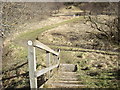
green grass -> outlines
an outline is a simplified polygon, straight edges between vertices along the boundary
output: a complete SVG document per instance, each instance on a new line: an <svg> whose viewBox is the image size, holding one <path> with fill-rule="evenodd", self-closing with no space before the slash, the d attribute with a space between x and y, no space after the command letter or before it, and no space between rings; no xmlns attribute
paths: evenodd
<svg viewBox="0 0 120 90"><path fill-rule="evenodd" d="M30 76L26 73L28 73L28 58L27 60L28 53L28 49L25 47L23 47L19 45L14 43L10 43L8 46L8 52L11 51L8 56L4 58L5 60L6 58L7 62L3 62L3 68L2 68L4 73L3 74L3 79L5 79L7 80L3 80L3 86L6 88L18 88L29 86L29 77L27 76ZM38 51L36 48L37 67L37 70L43 68L44 65L45 67L45 52L41 51ZM14 78L9 79L11 77L14 77ZM26 75L21 75L24 74ZM15 77L13 76L17 76ZM7 79L5 78L9 78ZM27 64L24 64L25 63Z"/></svg>
<svg viewBox="0 0 120 90"><path fill-rule="evenodd" d="M94 87L92 86L99 88L117 88L118 87L118 83L117 82L114 78L116 77L112 76L109 76L109 73L105 71L99 72L101 71L95 71L100 73L98 74L100 75L95 76L91 77L93 76L87 76L86 74L87 79L88 77L86 84L90 87ZM113 73L113 72L112 71L112 73ZM85 76L85 75L84 74L84 76ZM91 82L92 81L94 82Z"/></svg>
<svg viewBox="0 0 120 90"><path fill-rule="evenodd" d="M113 70L107 69L109 70L94 69L91 67L93 66L89 67L89 65L86 64L84 60L81 60L80 63L77 64L78 68L77 73L79 74L78 78L82 81L85 86L86 84L88 88L118 88L118 81L116 80L117 74L117 72ZM87 70L83 70L84 67L88 67L90 68Z"/></svg>
<svg viewBox="0 0 120 90"><path fill-rule="evenodd" d="M7 46L7 52L6 53L8 53L8 55L3 57L3 59L7 61L7 63L6 62L3 62L3 72L4 70L11 69L12 67L16 67L14 65L17 65L20 64L21 62L24 62L27 61L27 48L23 47L20 46L21 46L14 43L11 43ZM8 52L9 52L9 53ZM9 64L8 64L9 63Z"/></svg>

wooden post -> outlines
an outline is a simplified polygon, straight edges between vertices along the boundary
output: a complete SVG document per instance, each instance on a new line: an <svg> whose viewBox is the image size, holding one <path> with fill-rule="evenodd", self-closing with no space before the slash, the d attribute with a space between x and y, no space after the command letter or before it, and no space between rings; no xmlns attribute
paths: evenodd
<svg viewBox="0 0 120 90"><path fill-rule="evenodd" d="M53 56L53 65L58 63L55 62L57 61L56 58L58 56L54 55Z"/></svg>
<svg viewBox="0 0 120 90"><path fill-rule="evenodd" d="M35 77L36 67L36 62L35 51L35 47L33 47L33 45L32 41L28 41L28 58L29 72L30 84L30 88L37 88L37 77Z"/></svg>
<svg viewBox="0 0 120 90"><path fill-rule="evenodd" d="M58 62L58 56L53 56L55 57L54 64L57 64Z"/></svg>
<svg viewBox="0 0 120 90"><path fill-rule="evenodd" d="M47 67L51 66L50 59L50 53L48 52L46 52L46 67ZM48 80L50 77L50 71L48 71L47 76Z"/></svg>
<svg viewBox="0 0 120 90"><path fill-rule="evenodd" d="M58 64L60 64L60 49L58 49L59 54L58 59Z"/></svg>

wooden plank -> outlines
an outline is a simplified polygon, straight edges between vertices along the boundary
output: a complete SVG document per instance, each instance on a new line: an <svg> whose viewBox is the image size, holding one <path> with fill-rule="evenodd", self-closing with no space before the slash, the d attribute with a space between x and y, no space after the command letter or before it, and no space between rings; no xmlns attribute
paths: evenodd
<svg viewBox="0 0 120 90"><path fill-rule="evenodd" d="M51 63L50 65L50 53L48 52L46 52L46 67L50 67ZM48 71L47 76L48 80L50 77L50 71Z"/></svg>
<svg viewBox="0 0 120 90"><path fill-rule="evenodd" d="M59 53L53 50L47 46L37 40L34 42L34 46L47 51L57 56L59 55Z"/></svg>
<svg viewBox="0 0 120 90"><path fill-rule="evenodd" d="M79 84L71 84L59 83L48 83L48 87L49 86L48 88L84 88L88 86L85 85ZM68 90L69 90L70 89L68 89Z"/></svg>
<svg viewBox="0 0 120 90"><path fill-rule="evenodd" d="M42 75L55 68L59 66L58 65L57 63L56 65L48 67L48 68L43 69L39 71L36 71L36 72L35 76L38 77Z"/></svg>
<svg viewBox="0 0 120 90"><path fill-rule="evenodd" d="M62 81L59 80L57 81L53 81L50 83L62 83L75 84L79 84L83 81L64 81L60 80Z"/></svg>
<svg viewBox="0 0 120 90"><path fill-rule="evenodd" d="M57 64L57 56L53 56L53 64Z"/></svg>
<svg viewBox="0 0 120 90"><path fill-rule="evenodd" d="M58 49L59 56L54 56L54 62L55 64L59 64L60 62L60 57L59 59L60 53L60 49Z"/></svg>
<svg viewBox="0 0 120 90"><path fill-rule="evenodd" d="M60 49L58 49L59 54L58 59L58 64L60 64Z"/></svg>
<svg viewBox="0 0 120 90"><path fill-rule="evenodd" d="M28 58L29 72L30 84L30 88L37 88L37 78L35 77L36 67L36 62L35 51L35 47L33 47L33 45L32 41L28 41Z"/></svg>

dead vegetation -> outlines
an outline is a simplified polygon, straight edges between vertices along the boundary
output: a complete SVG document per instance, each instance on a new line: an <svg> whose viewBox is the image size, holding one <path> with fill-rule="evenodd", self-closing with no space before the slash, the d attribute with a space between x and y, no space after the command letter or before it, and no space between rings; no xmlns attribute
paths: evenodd
<svg viewBox="0 0 120 90"><path fill-rule="evenodd" d="M12 4L6 4L6 8L4 8L4 10L8 10L9 14L15 16L18 9L18 14L24 14L23 17L16 16L17 19L16 19L11 16L7 19L7 12L5 12L5 18L3 18L7 21L3 23L6 25L12 24L12 26L18 27L20 28L16 30L20 30L22 33L23 31L22 30L26 30L27 33L21 34L17 32L16 36L17 35L21 37L17 39L13 38L17 40L10 41L10 45L5 47L3 55L3 87L8 88L13 87L11 88L29 87L28 67L27 64L27 49L25 45L29 35L30 35L29 39L34 36L34 40L36 38L40 41L46 44L54 45L53 47L56 50L55 45L59 45L58 46L57 48L61 46L63 49L61 49L61 63L73 63L78 65L79 69L77 70L80 75L79 79L80 78L87 86L88 84L91 89L91 87L100 88L105 87L109 88L111 86L116 87L114 88L119 87L117 83L119 79L117 73L118 70L119 72L118 65L118 61L119 57L115 54L111 54L109 55L105 53L99 53L91 51L84 51L80 48L92 49L115 51L119 51L119 47L115 45L112 46L104 40L104 35L98 32L96 28L95 29L91 28L90 24L90 22L88 26L84 23L85 19L82 18L78 20L77 19L83 16L75 16L76 19L71 23L67 23L65 22L61 24L59 22L73 18L72 16L63 16L51 17L40 22L38 21L45 17L42 17L36 18L36 16L38 17L41 12L39 9L41 10L46 4L43 5L41 9L39 6L41 7L41 3L40 5L36 3L34 5L36 5L35 8L30 7L31 11L27 11L28 10L27 6L31 6L32 4L28 3L27 5L17 3L17 7L16 8L16 3ZM45 63L43 63L45 59L45 55L41 53L44 53L40 51L37 57L39 59L38 62L37 68L42 69L40 68L45 67ZM78 7L76 8L72 5L66 9L61 9L64 11L61 11L57 10L52 13L64 12L69 10L70 11L65 14L71 14L72 10L71 9L75 10L80 11ZM11 12L11 7L14 7L15 11L16 12ZM64 46L72 46L77 48L72 48L63 47ZM101 38L103 39L101 40L96 38L95 34ZM109 15L98 15L101 17L106 17ZM9 27L5 27L6 30L10 29L14 29ZM32 32L27 32L27 30L29 27ZM41 30L46 30L47 28L47 31L41 33ZM11 17L13 19L7 24L8 23L6 22L10 20ZM24 7L20 12L19 9L23 7ZM38 29L38 32L35 32L35 29ZM46 6L46 11L49 10ZM57 7L58 10L61 7ZM54 24L58 22L60 24ZM35 11L36 7L38 10ZM32 14L33 12L32 11L34 11L34 15ZM10 32L13 34L14 31ZM17 20L21 20L19 21L15 21ZM79 47L80 49L78 50Z"/></svg>
<svg viewBox="0 0 120 90"><path fill-rule="evenodd" d="M76 21L72 23L68 24L63 25L65 26L60 26L56 28L52 29L42 33L42 34L38 36L38 39L44 43L48 44L59 45L71 46L76 47L91 49L105 50L116 51L119 49L118 46L115 45L115 46L108 43L107 40L104 39L100 40L97 38L96 37L94 34L98 34L96 35L99 36L102 38L105 38L99 34L100 33L95 30L97 29L93 29L88 25L84 24L84 20L80 20L82 21ZM106 15L105 17L107 17Z"/></svg>
<svg viewBox="0 0 120 90"><path fill-rule="evenodd" d="M61 63L72 63L77 64L79 77L78 76L79 80L81 80L84 84L85 85L89 86L87 87L90 88L119 88L119 84L118 86L119 80L119 76L118 71L119 73L118 64L118 55L109 55L92 52L84 52L62 51L61 56L62 58ZM69 57L70 56L72 57Z"/></svg>

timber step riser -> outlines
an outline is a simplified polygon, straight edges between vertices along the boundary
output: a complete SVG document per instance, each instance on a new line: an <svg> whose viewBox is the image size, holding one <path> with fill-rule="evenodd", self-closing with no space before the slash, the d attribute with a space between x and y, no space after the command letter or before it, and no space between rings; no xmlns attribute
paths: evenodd
<svg viewBox="0 0 120 90"><path fill-rule="evenodd" d="M72 71L75 69L73 68L77 68L72 64L68 65L70 64L62 64L59 66L61 66L59 70L60 71L55 74L57 75L54 75L54 77L44 85L46 88L84 88L87 86L83 85L82 80L81 82L78 78L79 76L76 72ZM67 69L67 65L68 67L72 66L71 67L70 69ZM61 70L62 67L62 72Z"/></svg>
<svg viewBox="0 0 120 90"><path fill-rule="evenodd" d="M83 82L80 81L54 81L50 83L57 83L70 84L79 84Z"/></svg>
<svg viewBox="0 0 120 90"><path fill-rule="evenodd" d="M85 86L86 85L74 84L65 84L57 83L54 83L47 85L52 88L84 88Z"/></svg>

